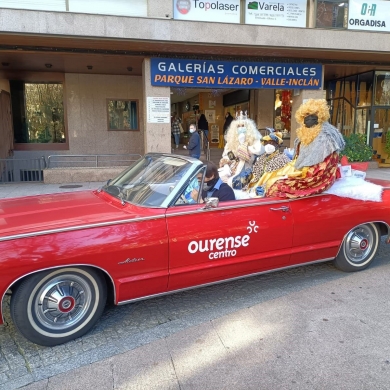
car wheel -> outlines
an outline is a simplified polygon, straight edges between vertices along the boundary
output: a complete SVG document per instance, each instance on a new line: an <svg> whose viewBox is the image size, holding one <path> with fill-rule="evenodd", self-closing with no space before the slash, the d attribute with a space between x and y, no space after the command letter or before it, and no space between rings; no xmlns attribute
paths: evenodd
<svg viewBox="0 0 390 390"><path fill-rule="evenodd" d="M99 272L93 269L69 267L37 273L24 280L13 293L11 297L11 316L18 330L29 340L37 344L45 346L53 346L67 342L83 335L90 330L102 313L106 302L107 288L104 278Z"/></svg>
<svg viewBox="0 0 390 390"><path fill-rule="evenodd" d="M349 231L344 240L337 256L334 261L336 267L344 271L350 272L362 270L369 266L376 254L379 247L380 239L380 233L378 227L372 223L368 223L356 227Z"/></svg>

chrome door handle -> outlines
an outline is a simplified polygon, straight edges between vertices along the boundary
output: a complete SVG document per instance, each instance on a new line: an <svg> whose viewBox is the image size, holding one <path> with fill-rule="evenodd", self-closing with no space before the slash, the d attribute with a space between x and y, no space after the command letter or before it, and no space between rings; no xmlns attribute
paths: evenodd
<svg viewBox="0 0 390 390"><path fill-rule="evenodd" d="M290 211L289 207L285 206L283 206L279 208L270 208L271 211L277 211L288 212Z"/></svg>

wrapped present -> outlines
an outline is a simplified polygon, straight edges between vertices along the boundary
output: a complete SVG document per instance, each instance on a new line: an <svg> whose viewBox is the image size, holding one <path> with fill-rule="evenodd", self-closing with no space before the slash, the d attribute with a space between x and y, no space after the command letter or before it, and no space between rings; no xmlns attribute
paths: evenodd
<svg viewBox="0 0 390 390"><path fill-rule="evenodd" d="M251 168L247 168L243 170L242 170L238 175L233 178L232 183L232 188L238 190L245 188L248 185L252 178L252 170Z"/></svg>

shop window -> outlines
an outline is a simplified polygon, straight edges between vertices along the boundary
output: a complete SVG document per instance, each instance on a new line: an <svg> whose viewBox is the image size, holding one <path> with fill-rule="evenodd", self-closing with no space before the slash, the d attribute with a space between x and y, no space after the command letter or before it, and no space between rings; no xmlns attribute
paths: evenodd
<svg viewBox="0 0 390 390"><path fill-rule="evenodd" d="M364 73L339 79L329 81L327 87L327 97L330 107L330 122L342 132L342 134L347 136L353 133L369 134L370 122L370 110L372 106L374 71Z"/></svg>
<svg viewBox="0 0 390 390"><path fill-rule="evenodd" d="M66 134L64 120L63 87L62 83L28 83L20 80L10 81L14 134L14 139L16 144L62 144L66 143Z"/></svg>
<svg viewBox="0 0 390 390"><path fill-rule="evenodd" d="M378 105L384 105L389 106L390 104L390 72L376 72L375 77L375 85L376 89L375 98L375 104Z"/></svg>
<svg viewBox="0 0 390 390"><path fill-rule="evenodd" d="M359 74L358 77L358 81L357 102L357 106L362 107L367 106L371 106L372 102L373 86L373 72L366 72L368 73Z"/></svg>
<svg viewBox="0 0 390 390"><path fill-rule="evenodd" d="M357 75L345 78L344 83L344 97L343 108L344 116L342 126L342 133L345 135L349 135L354 132L355 124L355 114L357 94Z"/></svg>
<svg viewBox="0 0 390 390"><path fill-rule="evenodd" d="M321 28L347 28L348 10L348 2L338 1L331 1L333 0L323 1L317 0L316 21L316 27Z"/></svg>
<svg viewBox="0 0 390 390"><path fill-rule="evenodd" d="M107 99L108 125L108 131L139 131L138 100L121 100Z"/></svg>
<svg viewBox="0 0 390 390"><path fill-rule="evenodd" d="M292 90L279 90L279 89L275 91L275 107L274 126L275 130L283 132L283 137L286 138L289 136L291 129L291 120L292 98Z"/></svg>

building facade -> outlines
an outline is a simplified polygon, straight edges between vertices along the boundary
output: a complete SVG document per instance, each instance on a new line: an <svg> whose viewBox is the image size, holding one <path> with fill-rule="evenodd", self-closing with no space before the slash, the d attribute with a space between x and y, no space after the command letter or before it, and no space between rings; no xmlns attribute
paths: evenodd
<svg viewBox="0 0 390 390"><path fill-rule="evenodd" d="M292 145L296 134L295 111L307 98L328 98L331 108L331 122L345 134L356 132L366 134L368 143L383 144L390 125L390 10L390 0L371 3L361 0L345 2L307 0L256 2L245 0L132 0L102 0L93 2L71 0L19 1L1 1L0 11L0 158L29 158L59 154L121 154L155 152L171 152L171 114L175 111L182 120L184 129L202 113L208 117L212 148L221 146L225 114L246 111L260 129L275 127L283 132L286 146ZM184 133L180 142L186 142Z"/></svg>

